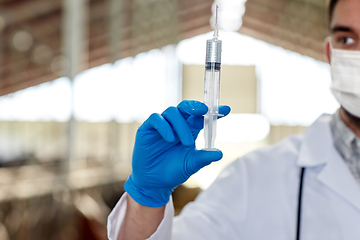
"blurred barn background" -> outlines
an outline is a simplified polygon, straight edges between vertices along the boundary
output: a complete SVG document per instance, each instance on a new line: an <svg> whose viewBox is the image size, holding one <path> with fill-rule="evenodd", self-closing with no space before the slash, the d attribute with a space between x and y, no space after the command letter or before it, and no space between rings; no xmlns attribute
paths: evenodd
<svg viewBox="0 0 360 240"><path fill-rule="evenodd" d="M223 58L221 103L232 106L233 112L219 127L218 147L224 151L224 160L201 171L173 194L177 211L200 191L209 185L221 169L236 158L256 148L275 143L291 134L300 133L323 112L332 113L338 106L328 90L330 79L329 68L323 56L323 41L328 33L326 0L87 0L0 0L0 240L49 240L106 239L106 218L123 192L123 184L131 170L131 155L136 130L151 112L162 112L167 106L175 105L182 99L202 99L203 76L205 53L205 40L211 38L214 3L220 6L220 37L223 41ZM202 144L200 135L198 145Z"/></svg>

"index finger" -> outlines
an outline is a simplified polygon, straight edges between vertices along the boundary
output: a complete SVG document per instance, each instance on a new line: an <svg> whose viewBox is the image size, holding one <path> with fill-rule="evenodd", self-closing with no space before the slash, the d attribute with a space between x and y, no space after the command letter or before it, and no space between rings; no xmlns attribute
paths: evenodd
<svg viewBox="0 0 360 240"><path fill-rule="evenodd" d="M219 108L219 114L220 114L224 115L219 118L226 116L230 113L231 109L229 106L225 105L220 105Z"/></svg>
<svg viewBox="0 0 360 240"><path fill-rule="evenodd" d="M199 101L193 100L183 100L185 101L180 102L177 107L185 119L186 120L191 116L201 116L207 113L208 109L208 107L203 103Z"/></svg>

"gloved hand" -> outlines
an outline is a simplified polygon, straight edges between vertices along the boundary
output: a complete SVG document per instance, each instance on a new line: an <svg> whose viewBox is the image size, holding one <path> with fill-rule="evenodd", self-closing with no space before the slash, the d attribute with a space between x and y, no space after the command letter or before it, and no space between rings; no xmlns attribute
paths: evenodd
<svg viewBox="0 0 360 240"><path fill-rule="evenodd" d="M186 181L191 175L195 173L203 167L222 158L222 153L220 150L214 151L208 151L196 150L195 145L195 140L203 126L204 119L203 115L207 113L208 109L205 104L197 101L183 101L176 107L170 107L164 111L161 115L154 113L140 126L136 134L135 145L133 150L132 167L132 172L125 184L125 191L139 204L150 207L158 207L166 205L174 188ZM219 106L219 113L226 115L230 112L230 107L226 106Z"/></svg>

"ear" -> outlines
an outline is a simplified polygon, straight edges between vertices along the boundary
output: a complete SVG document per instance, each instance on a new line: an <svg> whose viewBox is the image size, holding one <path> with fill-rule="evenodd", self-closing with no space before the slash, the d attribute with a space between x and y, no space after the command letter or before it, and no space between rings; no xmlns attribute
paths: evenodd
<svg viewBox="0 0 360 240"><path fill-rule="evenodd" d="M326 37L328 38L325 38L323 46L324 50L324 53L326 57L327 62L330 64L331 62L331 49L330 45L331 37Z"/></svg>

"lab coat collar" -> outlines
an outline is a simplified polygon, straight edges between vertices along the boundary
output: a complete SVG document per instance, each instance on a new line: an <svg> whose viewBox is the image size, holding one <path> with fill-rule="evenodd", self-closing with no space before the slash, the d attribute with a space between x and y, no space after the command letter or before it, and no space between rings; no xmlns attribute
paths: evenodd
<svg viewBox="0 0 360 240"><path fill-rule="evenodd" d="M360 210L360 189L355 179L341 156L336 149L334 143L330 125L331 115L326 115L324 114L309 127L305 133L302 145L300 149L299 156L297 164L301 167L309 168L324 165L323 167L317 176L317 179Z"/></svg>
<svg viewBox="0 0 360 240"><path fill-rule="evenodd" d="M333 139L330 126L331 115L323 114L305 131L304 138L300 150L298 161L298 165L302 167L313 167L321 165L327 162L329 158L334 157L330 154L329 150L334 148Z"/></svg>

